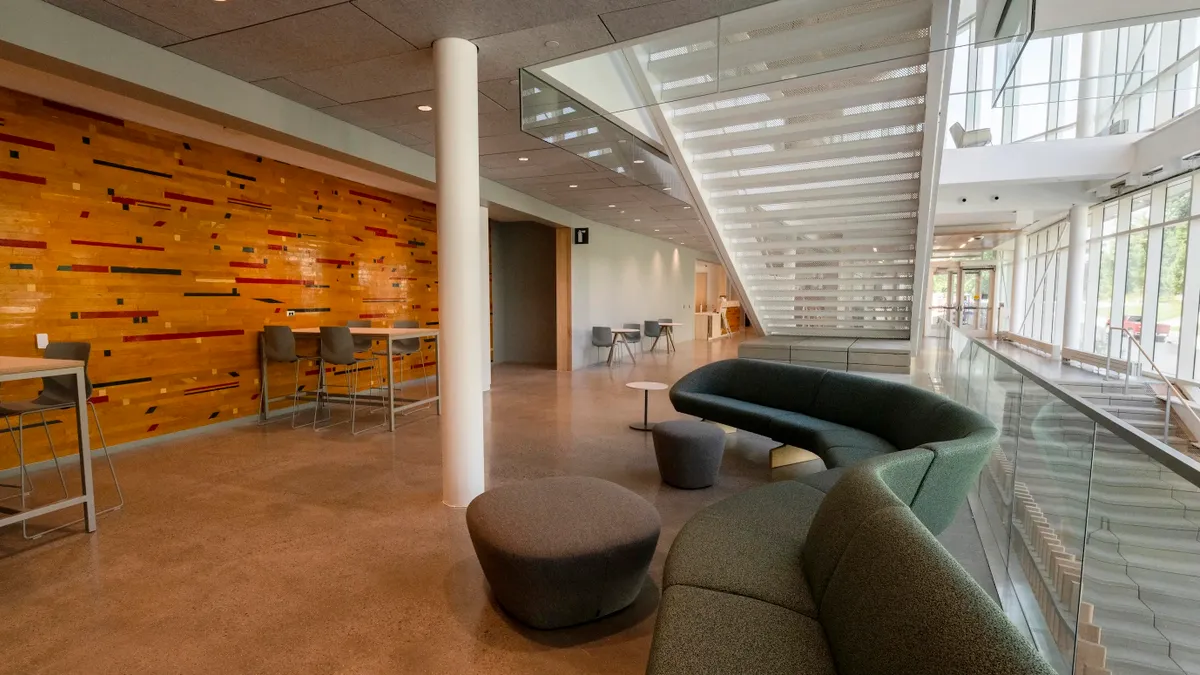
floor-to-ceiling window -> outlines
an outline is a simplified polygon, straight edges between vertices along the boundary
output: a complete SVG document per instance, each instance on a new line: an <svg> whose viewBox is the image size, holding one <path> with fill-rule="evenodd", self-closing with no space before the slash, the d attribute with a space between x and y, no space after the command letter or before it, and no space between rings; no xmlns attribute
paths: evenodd
<svg viewBox="0 0 1200 675"><path fill-rule="evenodd" d="M1026 296L1020 330L1021 334L1046 342L1053 342L1060 339L1061 326L1056 317L1062 306L1062 293L1065 286L1065 254L1067 225L1065 221L1060 221L1029 235L1029 258L1026 268Z"/></svg>
<svg viewBox="0 0 1200 675"><path fill-rule="evenodd" d="M1200 242L1193 229L1200 228L1200 215L1193 204L1192 193L1200 173L1195 172L1093 207L1088 250L1099 256L1097 263L1089 267L1088 302L1093 344L1084 346L1096 353L1107 354L1111 338L1113 355L1130 352L1132 347L1118 345L1118 334L1109 327L1122 327L1136 338L1155 364L1167 374L1191 378L1197 373L1198 315L1200 311Z"/></svg>

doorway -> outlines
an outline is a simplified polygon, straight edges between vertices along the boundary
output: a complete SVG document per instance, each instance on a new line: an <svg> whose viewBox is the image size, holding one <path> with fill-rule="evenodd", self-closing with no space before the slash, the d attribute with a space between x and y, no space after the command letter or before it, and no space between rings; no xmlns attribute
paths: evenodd
<svg viewBox="0 0 1200 675"><path fill-rule="evenodd" d="M927 334L934 334L939 321L944 320L974 336L992 337L996 330L996 317L995 304L997 276L995 266L986 264L953 264L936 265L931 273L929 304L929 320L925 326Z"/></svg>

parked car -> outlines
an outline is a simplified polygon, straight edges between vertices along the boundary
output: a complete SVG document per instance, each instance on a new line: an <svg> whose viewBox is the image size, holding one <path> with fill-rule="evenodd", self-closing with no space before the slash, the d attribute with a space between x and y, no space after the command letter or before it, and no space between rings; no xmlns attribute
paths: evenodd
<svg viewBox="0 0 1200 675"><path fill-rule="evenodd" d="M1142 328L1142 316L1138 315L1130 315L1125 317L1123 324L1124 328L1132 333L1136 339L1141 340ZM1171 328L1169 324L1161 323L1157 323L1155 329L1155 342L1165 342L1169 336Z"/></svg>

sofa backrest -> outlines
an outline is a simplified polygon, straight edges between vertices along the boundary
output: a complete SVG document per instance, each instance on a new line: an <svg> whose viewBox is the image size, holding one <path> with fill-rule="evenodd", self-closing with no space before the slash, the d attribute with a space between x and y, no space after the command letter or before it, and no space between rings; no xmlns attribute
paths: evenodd
<svg viewBox="0 0 1200 675"><path fill-rule="evenodd" d="M807 368L781 363L751 359L728 359L704 365L681 378L671 389L687 392L712 394L792 412L807 412L812 406L821 382L829 371L817 368Z"/></svg>
<svg viewBox="0 0 1200 675"><path fill-rule="evenodd" d="M894 495L880 474L880 465L864 464L849 470L823 501L813 521L802 554L802 562L839 675L941 675L947 673L970 673L974 675L1052 675L1056 672L1035 650L991 599L933 537L901 499Z"/></svg>

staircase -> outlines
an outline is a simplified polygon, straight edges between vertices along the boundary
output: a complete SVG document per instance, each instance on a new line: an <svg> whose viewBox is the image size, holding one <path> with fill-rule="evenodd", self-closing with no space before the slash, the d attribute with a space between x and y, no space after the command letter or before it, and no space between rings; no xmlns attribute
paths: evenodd
<svg viewBox="0 0 1200 675"><path fill-rule="evenodd" d="M643 86L653 100L666 102L657 110L667 146L712 226L719 248L735 274L750 312L767 335L908 339L912 327L919 216L928 193L933 158L924 157L927 94L942 88L929 77L933 4L930 0L784 0L720 18L703 40L696 29L673 32L632 48L630 60L642 64Z"/></svg>

